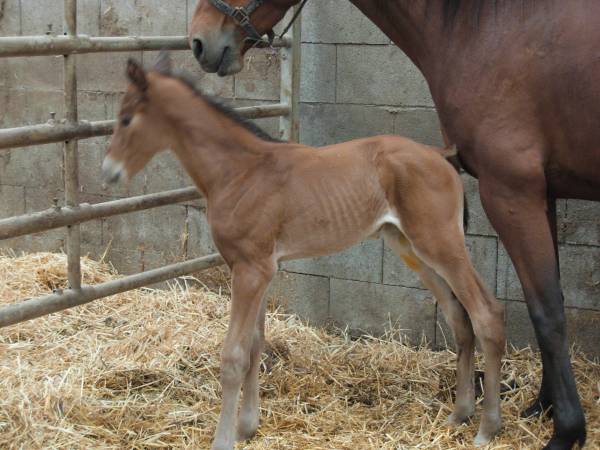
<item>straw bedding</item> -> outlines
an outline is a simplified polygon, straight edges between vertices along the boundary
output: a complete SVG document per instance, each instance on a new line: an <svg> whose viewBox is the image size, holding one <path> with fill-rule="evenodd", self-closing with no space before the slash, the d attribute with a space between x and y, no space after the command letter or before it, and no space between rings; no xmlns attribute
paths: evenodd
<svg viewBox="0 0 600 450"><path fill-rule="evenodd" d="M186 280L172 285L168 291L141 289L0 331L0 448L137 449L164 448L209 448L220 405L219 370L219 348L227 326L228 298L204 288L187 286ZM267 324L269 343L262 367L261 382L262 407L260 432L254 440L237 445L240 449L470 449L478 421L454 429L443 424L450 408L455 374L454 356L450 351L437 352L407 347L394 338L352 340L343 333L310 328L295 318L272 309ZM518 419L518 411L531 401L540 378L539 356L528 350L507 354L502 373L507 383L503 406L505 429L489 448L498 449L538 448L551 435L551 421ZM64 287L66 262L64 255L36 254L19 257L0 256L0 297L3 304ZM600 447L599 381L600 365L577 355L574 365L589 424L589 448ZM85 283L103 282L118 276L106 265L84 258L83 269Z"/></svg>

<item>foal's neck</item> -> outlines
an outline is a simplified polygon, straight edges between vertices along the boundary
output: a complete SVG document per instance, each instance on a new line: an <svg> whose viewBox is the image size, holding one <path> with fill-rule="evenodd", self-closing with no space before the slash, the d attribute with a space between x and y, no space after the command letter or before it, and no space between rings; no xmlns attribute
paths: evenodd
<svg viewBox="0 0 600 450"><path fill-rule="evenodd" d="M208 198L211 194L244 172L257 168L265 154L272 151L276 145L286 145L282 143L276 143L263 140L234 119L228 116L200 95L188 92L164 105L164 110L168 119L174 128L174 138L173 151L204 196Z"/></svg>

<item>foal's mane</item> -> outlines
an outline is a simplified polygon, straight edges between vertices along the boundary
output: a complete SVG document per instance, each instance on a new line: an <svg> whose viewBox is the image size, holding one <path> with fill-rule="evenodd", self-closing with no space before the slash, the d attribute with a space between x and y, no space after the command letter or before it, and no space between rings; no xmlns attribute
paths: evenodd
<svg viewBox="0 0 600 450"><path fill-rule="evenodd" d="M222 99L217 97L208 95L202 92L199 86L199 80L183 70L177 69L154 69L162 75L173 78L181 82L191 89L194 94L202 99L219 112L232 120L261 139L272 142L280 142L280 140L272 137L261 128L249 119L243 117L231 107L225 104Z"/></svg>

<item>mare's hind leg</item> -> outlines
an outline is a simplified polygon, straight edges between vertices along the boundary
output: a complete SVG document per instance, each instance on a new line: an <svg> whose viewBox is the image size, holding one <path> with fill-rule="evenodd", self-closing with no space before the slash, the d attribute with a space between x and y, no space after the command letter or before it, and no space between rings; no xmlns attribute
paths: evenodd
<svg viewBox="0 0 600 450"><path fill-rule="evenodd" d="M475 400L473 380L474 368L474 335L470 320L465 310L457 300L446 282L415 255L410 244L401 232L394 227L388 226L383 231L386 244L413 270L417 272L423 285L430 290L442 309L447 322L452 331L456 345L457 357L457 377L456 400L452 414L448 417L448 422L452 424L460 424L473 415L475 407Z"/></svg>
<svg viewBox="0 0 600 450"><path fill-rule="evenodd" d="M478 434L475 440L476 445L487 444L497 433L501 427L500 392L500 380L501 358L505 347L503 308L494 296L490 294L472 265L464 241L464 236L458 223L427 223L406 232L416 254L448 283L462 305L466 310L473 326L474 331L481 344L485 358L485 367L483 412Z"/></svg>

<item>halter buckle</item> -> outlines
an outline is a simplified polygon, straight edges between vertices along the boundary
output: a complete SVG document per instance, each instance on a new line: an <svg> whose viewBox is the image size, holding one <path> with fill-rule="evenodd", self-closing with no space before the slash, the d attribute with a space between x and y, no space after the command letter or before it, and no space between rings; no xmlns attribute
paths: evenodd
<svg viewBox="0 0 600 450"><path fill-rule="evenodd" d="M233 20L241 26L244 27L250 25L250 17L247 12L245 8L246 7L234 7L231 16Z"/></svg>

